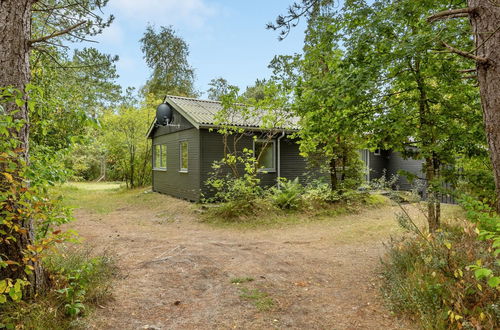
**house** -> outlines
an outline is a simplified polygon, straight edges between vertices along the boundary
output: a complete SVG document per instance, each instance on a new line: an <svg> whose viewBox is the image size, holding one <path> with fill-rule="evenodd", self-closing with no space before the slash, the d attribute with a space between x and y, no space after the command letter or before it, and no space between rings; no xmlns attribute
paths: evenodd
<svg viewBox="0 0 500 330"><path fill-rule="evenodd" d="M213 169L211 164L224 158L223 136L215 130L217 113L223 109L221 102L174 96L167 96L162 106L165 113L165 122L160 124L157 117L151 125L146 136L152 140L152 161L153 165L152 182L153 191L197 202L203 195L210 193L205 183ZM312 169L308 165L307 160L300 155L298 143L290 136L297 131L297 120L292 118L288 124L273 128L273 138L267 143L261 139L268 130L262 128L259 118L246 118L233 116L229 124L240 127L246 132L239 142L239 148L263 152L258 164L266 170L259 173L261 184L269 186L275 185L279 176L291 180L298 177L304 182L308 173L317 177L322 175L318 170ZM420 175L421 161L404 160L399 153L379 150L374 152L363 150L360 154L367 167L367 181L381 177L385 171L389 175L397 173L398 168ZM402 188L409 188L409 183L402 177L400 181Z"/></svg>

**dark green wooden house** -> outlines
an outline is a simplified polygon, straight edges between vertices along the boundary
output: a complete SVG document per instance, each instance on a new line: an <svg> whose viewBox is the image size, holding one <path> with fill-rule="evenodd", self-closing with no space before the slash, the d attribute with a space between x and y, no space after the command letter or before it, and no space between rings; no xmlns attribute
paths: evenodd
<svg viewBox="0 0 500 330"><path fill-rule="evenodd" d="M197 202L203 195L211 195L205 183L212 171L212 164L222 159L224 155L223 136L216 131L216 114L223 108L220 102L173 96L167 96L164 101L172 112L170 122L165 125L159 125L156 119L151 125L147 135L152 141L152 160L153 164L152 185L153 191ZM266 186L275 185L278 177L292 180L298 177L303 182L307 176L318 177L323 175L328 182L329 177L309 167L305 158L300 156L297 141L291 138L291 134L298 130L297 119L292 119L288 125L273 128L274 137L270 143L266 144L258 138L266 134L266 130L262 129L259 118L242 119L235 116L229 124L241 127L247 132L239 143L239 148L259 151L265 146L259 165L265 169L260 175L261 183ZM366 181L379 178L385 173L388 177L402 170L412 173L418 177L422 177L422 160L404 159L400 153L387 150L360 150L360 156L366 166ZM401 176L398 183L399 189L408 190L412 187L403 175Z"/></svg>
<svg viewBox="0 0 500 330"><path fill-rule="evenodd" d="M213 129L217 127L215 123L216 114L223 108L220 102L194 99L185 97L167 96L164 101L173 111L172 120L166 125L158 125L156 118L146 135L152 140L153 156L153 164L152 187L153 191L197 202L201 198L202 193L209 194L208 188L204 184L212 171L212 164L222 159L224 155L224 147L222 135ZM242 127L247 132L239 143L239 148L246 148L254 151L266 147L261 157L260 164L265 170L259 174L262 185L275 185L278 177L294 179L298 177L303 179L308 172L306 160L299 153L299 145L289 136L296 131L292 124L287 127L274 128L275 136L269 144L258 138L267 132L259 126L258 120L252 121L235 118L229 124Z"/></svg>

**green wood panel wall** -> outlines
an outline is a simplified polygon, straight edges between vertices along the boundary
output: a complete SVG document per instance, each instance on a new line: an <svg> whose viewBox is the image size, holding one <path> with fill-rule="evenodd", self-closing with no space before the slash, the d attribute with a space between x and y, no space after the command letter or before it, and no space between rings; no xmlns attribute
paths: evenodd
<svg viewBox="0 0 500 330"><path fill-rule="evenodd" d="M153 170L153 190L157 192L164 193L176 197L186 199L193 201L198 201L200 197L200 144L199 131L195 128L175 132L170 134L155 136L153 140L153 145L158 144L167 144L167 170L163 171ZM180 173L180 141L188 141L188 173Z"/></svg>

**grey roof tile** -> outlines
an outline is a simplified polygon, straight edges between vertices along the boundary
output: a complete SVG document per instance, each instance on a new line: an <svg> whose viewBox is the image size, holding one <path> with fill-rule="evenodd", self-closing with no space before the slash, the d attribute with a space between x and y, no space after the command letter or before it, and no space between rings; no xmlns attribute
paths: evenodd
<svg viewBox="0 0 500 330"><path fill-rule="evenodd" d="M167 100L173 103L183 111L188 116L200 126L211 126L216 125L216 114L223 109L221 102L208 100L202 100L191 98L175 96L171 96L167 96ZM261 128L263 125L263 118L258 116L248 117L244 116L240 113L235 112L231 115L230 122L224 124L253 128ZM282 118L288 117L283 125L283 120L280 120L280 124L272 128L281 129L286 129L293 130L298 129L299 118L291 116L284 112Z"/></svg>

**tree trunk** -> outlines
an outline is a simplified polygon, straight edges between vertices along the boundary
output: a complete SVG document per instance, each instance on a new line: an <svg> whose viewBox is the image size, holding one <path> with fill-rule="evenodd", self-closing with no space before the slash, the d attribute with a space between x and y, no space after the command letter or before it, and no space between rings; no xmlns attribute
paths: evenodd
<svg viewBox="0 0 500 330"><path fill-rule="evenodd" d="M420 69L420 60L416 57L414 67L410 62L410 67L414 72L418 90L420 95L419 104L419 121L420 125L419 132L423 147L428 150L431 146L435 145L435 141L432 130L433 125L432 121L428 119L430 110L428 102L428 99L425 82ZM425 167L427 198L427 217L429 232L434 233L440 226L440 201L438 200L436 191L432 186L436 176L436 169L437 164L435 156L427 156L425 159Z"/></svg>
<svg viewBox="0 0 500 330"><path fill-rule="evenodd" d="M433 233L440 228L440 202L436 191L432 186L436 174L435 169L435 163L433 158L430 157L425 160L426 173L427 189L427 215L428 219L429 232Z"/></svg>
<svg viewBox="0 0 500 330"><path fill-rule="evenodd" d="M338 188L338 187L337 166L335 157L330 160L330 169L331 185L331 189L332 191L336 191Z"/></svg>
<svg viewBox="0 0 500 330"><path fill-rule="evenodd" d="M29 55L30 51L29 41L31 30L31 6L34 0L0 0L0 87L11 86L23 92L30 79ZM34 244L34 224L31 218L20 225L27 230L25 234L17 234L16 243L11 245L1 244L0 249L0 255L4 258L22 263L23 253L29 244ZM14 104L6 104L6 111L17 119L23 119L26 123L20 131L13 132L21 144L23 151L19 154L19 158L29 162L29 131L28 110L26 106L20 108ZM36 268L33 273L27 277L31 284L26 292L27 296L33 296L45 286L46 278L41 265L37 262L32 265ZM24 267L10 267L2 270L1 278L25 278Z"/></svg>
<svg viewBox="0 0 500 330"><path fill-rule="evenodd" d="M485 128L493 169L496 187L496 209L500 213L500 33L499 29L500 25L500 1L482 0L468 0L468 6L475 11L470 16L470 21L475 39L475 43L477 50L475 55L488 59L487 63L477 62L477 70Z"/></svg>

